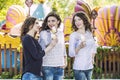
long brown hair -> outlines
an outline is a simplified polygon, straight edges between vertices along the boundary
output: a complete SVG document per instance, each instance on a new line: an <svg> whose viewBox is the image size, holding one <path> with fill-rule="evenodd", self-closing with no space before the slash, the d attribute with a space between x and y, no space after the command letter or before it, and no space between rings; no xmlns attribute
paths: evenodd
<svg viewBox="0 0 120 80"><path fill-rule="evenodd" d="M37 19L33 17L30 17L26 18L26 19L23 24L21 28L21 34L20 38L22 39L23 36L26 35L30 28L30 26L33 26L36 20Z"/></svg>
<svg viewBox="0 0 120 80"><path fill-rule="evenodd" d="M90 17L86 16L88 15L83 12L78 12L74 14L72 21L72 29L75 31L79 30L78 29L75 24L75 19L74 21L75 16L80 17L83 21L84 26L85 24L85 31L90 30L88 31L92 31L91 28L91 26L89 18Z"/></svg>
<svg viewBox="0 0 120 80"><path fill-rule="evenodd" d="M50 12L46 17L43 22L42 26L42 30L46 30L49 29L48 25L47 24L48 18L51 17L51 16L56 18L59 22L58 27L59 27L61 23L61 19L59 15L55 12Z"/></svg>

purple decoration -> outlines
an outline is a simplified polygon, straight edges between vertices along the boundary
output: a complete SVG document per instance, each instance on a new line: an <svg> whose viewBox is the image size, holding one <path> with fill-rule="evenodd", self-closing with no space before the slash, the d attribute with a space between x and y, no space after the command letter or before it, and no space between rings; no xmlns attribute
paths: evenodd
<svg viewBox="0 0 120 80"><path fill-rule="evenodd" d="M75 12L81 11L85 12L84 8L82 6L78 5L76 5L75 8Z"/></svg>
<svg viewBox="0 0 120 80"><path fill-rule="evenodd" d="M86 4L85 3L85 2L80 0L77 0L77 4L80 5Z"/></svg>
<svg viewBox="0 0 120 80"><path fill-rule="evenodd" d="M111 23L110 21L111 26L110 27L114 28L115 18L116 13L115 15L116 11L116 7L118 6L111 6L110 9L110 14L111 12L110 16L110 18L109 16Z"/></svg>

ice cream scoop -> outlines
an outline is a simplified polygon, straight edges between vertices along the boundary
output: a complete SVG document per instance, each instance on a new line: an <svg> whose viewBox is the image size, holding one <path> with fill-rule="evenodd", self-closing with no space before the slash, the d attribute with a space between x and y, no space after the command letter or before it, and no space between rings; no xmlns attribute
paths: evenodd
<svg viewBox="0 0 120 80"><path fill-rule="evenodd" d="M52 30L51 31L53 34L57 32L56 29L56 27L52 27Z"/></svg>
<svg viewBox="0 0 120 80"><path fill-rule="evenodd" d="M56 35L52 33L51 36L52 39L55 39L56 37Z"/></svg>
<svg viewBox="0 0 120 80"><path fill-rule="evenodd" d="M84 43L85 39L85 35L81 35L81 41L83 41Z"/></svg>

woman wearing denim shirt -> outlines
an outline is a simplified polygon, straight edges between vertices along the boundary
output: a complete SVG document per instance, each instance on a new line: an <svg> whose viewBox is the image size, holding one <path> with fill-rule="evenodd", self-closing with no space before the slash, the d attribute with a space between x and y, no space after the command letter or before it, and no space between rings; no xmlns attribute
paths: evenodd
<svg viewBox="0 0 120 80"><path fill-rule="evenodd" d="M71 33L69 41L69 55L70 57L74 57L73 69L74 71L75 80L87 80L85 79L89 80L91 79L93 66L95 53L96 53L96 48L97 48L94 40L92 34L91 30L91 26L90 21L87 15L83 12L76 12L73 17L72 23L72 27L74 31L75 32Z"/></svg>
<svg viewBox="0 0 120 80"><path fill-rule="evenodd" d="M40 34L40 37L38 41L39 43L42 47L42 49L46 48L48 46L52 39L57 38L58 41L54 48L51 49L43 58L43 79L46 80L61 80L63 79L64 69L65 68L67 64L66 63L67 61L66 60L67 56L66 58L66 52L64 40L64 33L58 29L60 25L61 21L60 16L54 12L50 12L46 17L43 22L42 26L43 28Z"/></svg>

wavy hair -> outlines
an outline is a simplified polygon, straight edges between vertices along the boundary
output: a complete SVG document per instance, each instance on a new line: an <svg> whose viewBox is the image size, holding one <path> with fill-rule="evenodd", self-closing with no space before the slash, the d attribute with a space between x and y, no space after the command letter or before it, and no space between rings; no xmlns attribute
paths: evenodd
<svg viewBox="0 0 120 80"><path fill-rule="evenodd" d="M59 22L58 27L60 27L61 21L61 19L59 15L55 12L50 12L45 18L42 25L42 30L46 30L50 29L47 24L48 18L51 17L51 16L56 18Z"/></svg>
<svg viewBox="0 0 120 80"><path fill-rule="evenodd" d="M90 30L88 31L92 31L91 28L90 20L86 13L82 12L78 12L74 14L72 21L72 29L75 31L79 30L78 29L76 25L75 24L75 19L74 21L75 16L76 16L82 19L83 21L84 26L85 24L85 31Z"/></svg>
<svg viewBox="0 0 120 80"><path fill-rule="evenodd" d="M26 19L23 24L21 28L21 33L20 38L22 39L23 36L27 34L30 29L30 26L34 27L33 26L36 20L37 19L33 17L30 17L26 18Z"/></svg>

